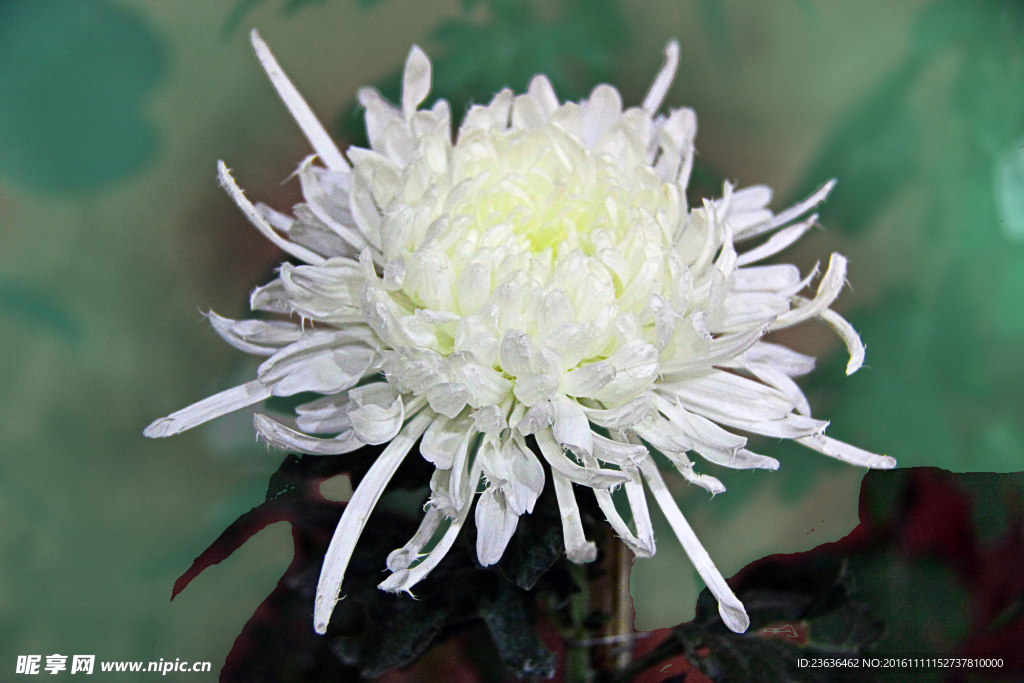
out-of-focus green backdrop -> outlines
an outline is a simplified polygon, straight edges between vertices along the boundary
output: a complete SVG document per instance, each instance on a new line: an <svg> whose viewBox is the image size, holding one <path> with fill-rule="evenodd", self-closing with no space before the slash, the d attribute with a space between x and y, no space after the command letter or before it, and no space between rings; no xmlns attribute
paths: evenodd
<svg viewBox="0 0 1024 683"><path fill-rule="evenodd" d="M217 189L215 160L225 159L249 194L284 210L298 199L296 183L279 184L309 150L248 49L247 27L258 27L291 77L332 130L348 129L347 109L358 85L388 83L414 41L441 59L450 92L472 93L488 83L472 50L513 56L488 71L515 80L534 63L561 64L576 49L584 68L564 67L566 88L587 92L591 75L605 72L630 104L638 104L661 61L661 47L673 36L682 44L680 72L667 104L696 108L702 177L774 186L776 208L832 175L841 181L818 230L782 256L806 269L835 249L850 257L849 287L837 307L857 325L868 347L866 368L846 379L844 351L826 329L811 324L788 333L783 341L819 357L819 370L803 383L817 415L833 420L829 434L898 458L902 466L932 465L958 472L1024 470L1024 114L1024 10L1013 2L672 0L541 4L514 32L502 33L495 14L517 3L408 0L237 1L233 0L0 0L0 680L12 679L19 654L95 654L99 660L210 660L216 673L239 630L291 561L291 535L283 522L267 529L169 603L172 582L234 518L259 502L282 455L254 442L250 412L227 417L171 440L149 441L140 434L149 421L249 377L255 363L214 335L200 312L244 317L248 294L281 258ZM861 471L767 439L751 446L783 460L780 472L724 472L728 492L714 499L675 481L682 506L726 576L765 554L804 550L847 534L856 523ZM638 629L657 629L692 617L700 580L661 519L657 557L637 563L632 577Z"/></svg>

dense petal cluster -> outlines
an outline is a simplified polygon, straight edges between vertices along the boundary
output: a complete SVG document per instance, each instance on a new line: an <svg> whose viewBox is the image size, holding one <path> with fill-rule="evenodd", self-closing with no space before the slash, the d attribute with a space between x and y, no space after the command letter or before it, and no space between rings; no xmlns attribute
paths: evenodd
<svg viewBox="0 0 1024 683"><path fill-rule="evenodd" d="M248 201L221 162L220 182L259 230L303 265L282 264L277 279L252 293L251 309L279 314L279 320L227 320L211 312L208 318L221 337L245 352L267 356L255 379L152 423L145 434L166 437L272 396L316 391L324 397L299 407L295 429L261 414L255 428L273 446L313 454L342 454L369 444L388 444L349 501L325 558L316 600L314 628L325 633L353 549L369 515L398 466L414 447L436 467L422 524L412 540L389 556L383 590L408 592L438 564L475 508L478 559L484 567L499 561L522 515L532 512L549 471L561 514L567 556L576 563L594 560L596 547L585 538L572 485L589 486L615 532L640 557L656 552L645 483L719 603L725 624L742 633L750 621L674 502L650 452L662 452L685 479L716 494L725 489L715 477L695 472L690 452L722 467L778 469L778 461L746 450L747 439L726 428L796 441L820 452L864 467L891 468L895 462L823 436L827 423L812 418L807 400L792 378L811 371L814 359L762 339L766 333L816 318L834 327L850 349L849 373L861 366L864 350L852 326L829 308L845 283L846 259L834 253L813 297L801 295L818 273L803 277L793 265L756 265L796 241L817 219L807 213L827 196L831 182L805 201L776 215L768 209L772 191L763 185L737 190L727 183L721 198L690 208L685 195L693 160L697 117L687 108L657 114L678 65L678 47L670 42L664 64L641 107L624 109L617 89L602 84L580 103L560 103L546 77L536 76L524 95L503 89L489 104L470 108L453 140L448 102L419 110L431 87L431 64L416 46L406 62L400 108L371 88L360 91L371 149L350 148L342 156L254 31L255 52L315 151L297 170L305 200L286 215ZM633 515L630 524L617 512L612 493L621 487ZM757 246L738 252L737 243L761 237ZM438 534L441 540L426 555L420 551Z"/></svg>

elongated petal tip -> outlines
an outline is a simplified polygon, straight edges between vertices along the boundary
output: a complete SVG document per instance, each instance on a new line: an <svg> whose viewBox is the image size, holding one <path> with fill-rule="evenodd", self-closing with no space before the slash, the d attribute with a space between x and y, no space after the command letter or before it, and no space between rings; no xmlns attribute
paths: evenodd
<svg viewBox="0 0 1024 683"><path fill-rule="evenodd" d="M749 627L750 621L748 616L742 604L737 600L736 605L731 605L724 602L719 602L719 611L723 621L730 630L736 633L745 633Z"/></svg>
<svg viewBox="0 0 1024 683"><path fill-rule="evenodd" d="M874 469L893 469L897 467L897 463L896 459L890 456L880 456L877 462L870 464L870 467Z"/></svg>
<svg viewBox="0 0 1024 683"><path fill-rule="evenodd" d="M329 597L319 589L318 590L315 601L314 618L314 631L320 635L324 635L328 628L331 615L335 604L339 601L339 597L336 595Z"/></svg>
<svg viewBox="0 0 1024 683"><path fill-rule="evenodd" d="M176 434L180 431L177 427L177 421L168 417L162 417L153 422L143 431L143 435L148 438L162 438L172 436Z"/></svg>
<svg viewBox="0 0 1024 683"><path fill-rule="evenodd" d="M424 101L430 92L432 77L432 67L429 59L419 46L413 45L408 55L403 74L402 110L404 118L409 121L419 105Z"/></svg>
<svg viewBox="0 0 1024 683"><path fill-rule="evenodd" d="M597 549L596 544L592 541L587 541L586 543L566 549L567 558L575 564L584 564L594 562L597 558Z"/></svg>
<svg viewBox="0 0 1024 683"><path fill-rule="evenodd" d="M678 67L679 57L679 44L677 40L673 39L666 44L664 51L665 61L651 86L649 91L642 104L642 108L649 116L653 116L661 105L674 79Z"/></svg>

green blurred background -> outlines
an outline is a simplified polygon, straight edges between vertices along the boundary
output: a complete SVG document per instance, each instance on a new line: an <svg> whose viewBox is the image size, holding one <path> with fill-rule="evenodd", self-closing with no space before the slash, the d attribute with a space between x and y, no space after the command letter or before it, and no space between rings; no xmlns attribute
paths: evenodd
<svg viewBox="0 0 1024 683"><path fill-rule="evenodd" d="M254 442L250 411L233 415L173 439L149 442L140 433L151 420L249 377L256 363L217 338L200 312L244 317L248 292L267 277L282 255L251 228L216 186L215 160L225 159L249 194L283 210L299 199L296 183L280 183L309 150L247 46L247 28L256 25L312 106L335 132L356 138L351 102L357 86L377 82L387 92L412 42L434 57L437 87L460 107L507 83L521 90L535 70L553 71L561 95L578 99L601 78L619 86L627 103L639 104L672 36L681 40L680 72L667 103L698 111L699 186L712 190L721 178L776 188L775 209L831 176L840 181L817 229L782 257L807 269L834 250L850 257L850 283L837 306L858 328L868 348L866 368L846 379L842 345L824 327L808 324L779 339L819 358L819 369L803 383L817 415L834 421L828 434L897 458L904 467L931 465L957 472L1009 472L1024 469L1024 95L1024 6L1000 0L970 1L657 0L556 2L383 0L176 0L0 0L0 633L0 680L13 679L17 654L95 654L99 660L208 659L218 671L238 631L284 572L293 552L286 524L271 526L169 603L172 582L235 517L260 502L282 455ZM714 499L675 480L680 503L726 576L766 554L801 551L844 536L856 525L861 472L788 444L762 440L751 448L781 458L780 472L718 472L730 491ZM660 628L691 618L700 582L663 520L658 520L658 554L636 564L632 578L638 629Z"/></svg>

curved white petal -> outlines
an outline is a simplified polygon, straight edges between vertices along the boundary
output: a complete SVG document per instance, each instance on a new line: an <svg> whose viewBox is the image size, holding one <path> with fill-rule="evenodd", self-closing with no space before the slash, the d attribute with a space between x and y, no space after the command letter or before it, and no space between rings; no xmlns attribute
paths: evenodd
<svg viewBox="0 0 1024 683"><path fill-rule="evenodd" d="M314 628L319 635L326 633L331 614L337 601L348 563L368 518L391 478L409 451L429 425L432 416L421 413L412 419L380 455L363 478L347 504L327 550L318 583L314 614Z"/></svg>
<svg viewBox="0 0 1024 683"><path fill-rule="evenodd" d="M408 568L417 558L421 550L430 540L439 527L443 519L441 512L433 506L428 505L423 519L414 535L404 546L391 552L386 561L387 568L392 572L397 572Z"/></svg>
<svg viewBox="0 0 1024 683"><path fill-rule="evenodd" d="M480 564L485 567L497 563L501 558L518 524L519 516L507 503L504 493L491 484L480 496L477 502L475 517L477 533L476 551Z"/></svg>
<svg viewBox="0 0 1024 683"><path fill-rule="evenodd" d="M839 314L828 308L819 313L817 317L833 328L847 346L850 357L845 374L850 375L857 371L863 364L865 357L865 348L853 326Z"/></svg>
<svg viewBox="0 0 1024 683"><path fill-rule="evenodd" d="M418 46L414 45L411 49L406 62L403 74L402 101L402 113L406 121L410 120L417 107L425 100L430 91L431 86L432 70L430 60Z"/></svg>
<svg viewBox="0 0 1024 683"><path fill-rule="evenodd" d="M642 104L642 108L649 116L653 116L660 107L674 80L679 60L679 43L675 40L670 40L664 49L665 61L661 69L655 78Z"/></svg>
<svg viewBox="0 0 1024 683"><path fill-rule="evenodd" d="M407 592L411 594L411 588L429 574L441 561L453 545L467 518L476 492L468 497L451 523L441 539L421 562L412 568L395 572L384 581L377 586L382 590L393 592ZM475 463L470 471L468 479L474 487L481 477L480 465Z"/></svg>
<svg viewBox="0 0 1024 683"><path fill-rule="evenodd" d="M232 177L228 168L222 160L218 160L218 176L222 186L256 228L273 243L284 251L301 260L316 265L323 264L326 259L304 247L286 240L279 235L250 201L245 196Z"/></svg>
<svg viewBox="0 0 1024 683"><path fill-rule="evenodd" d="M351 429L346 429L332 439L324 439L313 437L291 429L265 415L258 413L254 415L254 426L258 434L266 440L269 445L285 450L291 450L313 455L335 455L347 453L363 448L366 444L355 436Z"/></svg>
<svg viewBox="0 0 1024 683"><path fill-rule="evenodd" d="M563 478L569 481L593 488L611 488L623 483L629 479L628 475L620 471L595 468L583 467L571 461L563 449L557 442L549 430L536 432L535 437L540 448L542 455L552 468L553 472L557 472Z"/></svg>
<svg viewBox="0 0 1024 683"><path fill-rule="evenodd" d="M729 629L737 633L744 633L749 626L749 619L743 606L726 582L688 523L669 492L653 460L649 459L640 467L655 498L698 572L719 603L719 612L724 622Z"/></svg>

